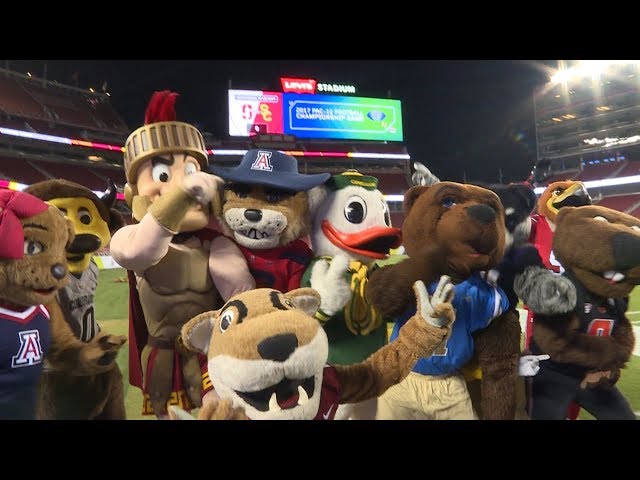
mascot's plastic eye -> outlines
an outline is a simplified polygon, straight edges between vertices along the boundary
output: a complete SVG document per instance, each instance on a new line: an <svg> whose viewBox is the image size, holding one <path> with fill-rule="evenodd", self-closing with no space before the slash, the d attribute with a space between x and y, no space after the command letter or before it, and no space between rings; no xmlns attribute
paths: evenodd
<svg viewBox="0 0 640 480"><path fill-rule="evenodd" d="M346 219L351 223L357 224L362 223L365 218L367 214L367 210L366 203L361 197L355 195L348 198L344 210L344 214Z"/></svg>
<svg viewBox="0 0 640 480"><path fill-rule="evenodd" d="M599 221L606 222L608 223L608 220L604 217L600 216L596 216L592 219Z"/></svg>
<svg viewBox="0 0 640 480"><path fill-rule="evenodd" d="M389 209L388 205L384 200L382 203L382 210L384 217L384 221L387 226L391 226L391 222Z"/></svg>
<svg viewBox="0 0 640 480"><path fill-rule="evenodd" d="M152 170L152 177L155 182L161 182L166 183L171 179L171 175L170 170L168 165L162 164L156 164Z"/></svg>
<svg viewBox="0 0 640 480"><path fill-rule="evenodd" d="M239 184L229 184L224 188L231 191L239 198L246 198L250 192L251 187L249 185Z"/></svg>
<svg viewBox="0 0 640 480"><path fill-rule="evenodd" d="M224 311L220 318L220 328L221 332L225 332L229 327L232 323L235 317L234 312L232 311Z"/></svg>
<svg viewBox="0 0 640 480"><path fill-rule="evenodd" d="M91 223L92 219L91 215L87 209L82 208L78 210L78 217L81 223L85 225L89 225Z"/></svg>
<svg viewBox="0 0 640 480"><path fill-rule="evenodd" d="M24 255L35 255L42 252L44 250L44 246L40 243L35 241L28 240L24 240Z"/></svg>
<svg viewBox="0 0 640 480"><path fill-rule="evenodd" d="M285 299L284 302L285 305L291 307L291 308L295 308L291 301L287 299Z"/></svg>
<svg viewBox="0 0 640 480"><path fill-rule="evenodd" d="M450 208L457 204L456 199L453 197L445 197L442 201L442 205L446 208Z"/></svg>
<svg viewBox="0 0 640 480"><path fill-rule="evenodd" d="M267 193L265 196L266 200L270 203L275 203L279 202L282 198L282 195L277 193Z"/></svg>
<svg viewBox="0 0 640 480"><path fill-rule="evenodd" d="M197 172L197 165L191 162L187 162L184 167L184 171L185 175L189 175L194 173Z"/></svg>
<svg viewBox="0 0 640 480"><path fill-rule="evenodd" d="M561 195L559 194L563 193L564 189L560 188L556 188L553 192L553 195L556 196Z"/></svg>

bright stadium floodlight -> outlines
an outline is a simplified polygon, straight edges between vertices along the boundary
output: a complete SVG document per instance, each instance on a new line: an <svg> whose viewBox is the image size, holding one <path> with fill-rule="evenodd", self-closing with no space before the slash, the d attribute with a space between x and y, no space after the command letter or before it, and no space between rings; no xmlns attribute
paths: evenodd
<svg viewBox="0 0 640 480"><path fill-rule="evenodd" d="M602 74L607 69L612 66L619 65L640 64L640 61L636 60L581 60L574 67L567 68L562 65L555 74L550 77L550 81L553 83L566 83L571 80L588 77L596 78Z"/></svg>
<svg viewBox="0 0 640 480"><path fill-rule="evenodd" d="M404 195L385 195L385 200L392 203L403 202L404 198Z"/></svg>

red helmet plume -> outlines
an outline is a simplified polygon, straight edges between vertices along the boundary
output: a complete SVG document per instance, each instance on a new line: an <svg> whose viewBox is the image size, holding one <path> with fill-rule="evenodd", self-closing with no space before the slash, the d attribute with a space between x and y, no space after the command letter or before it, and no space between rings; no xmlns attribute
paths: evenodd
<svg viewBox="0 0 640 480"><path fill-rule="evenodd" d="M179 94L168 90L155 92L154 93L151 98L145 113L145 124L167 121L176 121L175 102Z"/></svg>

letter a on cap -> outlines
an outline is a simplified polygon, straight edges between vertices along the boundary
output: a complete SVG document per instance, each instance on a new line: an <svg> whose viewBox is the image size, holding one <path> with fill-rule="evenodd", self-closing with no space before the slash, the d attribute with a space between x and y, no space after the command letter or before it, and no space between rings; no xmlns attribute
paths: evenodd
<svg viewBox="0 0 640 480"><path fill-rule="evenodd" d="M272 152L264 151L258 151L257 155L255 160L251 166L251 170L269 171L269 172L273 171L273 167L270 160Z"/></svg>

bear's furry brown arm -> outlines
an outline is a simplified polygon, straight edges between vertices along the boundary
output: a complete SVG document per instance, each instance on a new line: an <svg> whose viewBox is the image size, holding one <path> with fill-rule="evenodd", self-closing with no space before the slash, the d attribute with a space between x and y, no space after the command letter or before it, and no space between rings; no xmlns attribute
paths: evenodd
<svg viewBox="0 0 640 480"><path fill-rule="evenodd" d="M630 359L635 346L635 337L632 326L626 315L623 315L614 326L612 337L617 342L619 350L618 354L619 356L619 361L618 368L623 368Z"/></svg>
<svg viewBox="0 0 640 480"><path fill-rule="evenodd" d="M518 364L520 352L521 329L517 311L509 310L491 322L488 327L474 334L474 342L476 355L482 372L481 389L481 403L482 419L491 420L511 420L515 419L516 403L516 384L518 376Z"/></svg>
<svg viewBox="0 0 640 480"><path fill-rule="evenodd" d="M45 358L53 367L66 369L78 363L81 349L83 348L83 342L77 338L64 318L64 315L57 301L49 303L46 307L50 315L51 342L49 351Z"/></svg>
<svg viewBox="0 0 640 480"><path fill-rule="evenodd" d="M116 365L115 360L119 349L126 340L125 336L113 335L101 332L89 342L84 342L77 338L64 318L64 314L56 300L46 305L50 315L51 342L49 350L45 358L50 367L56 370L61 370L71 375L92 375L109 371Z"/></svg>
<svg viewBox="0 0 640 480"><path fill-rule="evenodd" d="M577 365L597 370L609 370L618 366L626 361L624 354L615 336L595 336L577 332L579 321L574 311L563 315L552 316L536 315L533 328L533 338L544 354L550 355L552 361Z"/></svg>
<svg viewBox="0 0 640 480"><path fill-rule="evenodd" d="M411 305L415 305L415 298L413 290L413 284L420 279L427 285L437 280L446 272L445 255L434 247L423 255L406 259L396 264L382 267L372 273L367 283L365 294L368 302L379 312L384 316L395 317L401 314Z"/></svg>
<svg viewBox="0 0 640 480"><path fill-rule="evenodd" d="M389 388L403 380L410 372L420 358L430 356L445 339L450 331L450 327L436 327L427 323L420 315L416 313L400 330L397 339L383 347L361 363L350 365L335 365L338 376L341 391L340 396L340 403L355 403L378 397Z"/></svg>

